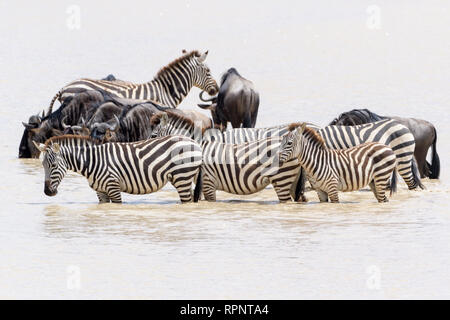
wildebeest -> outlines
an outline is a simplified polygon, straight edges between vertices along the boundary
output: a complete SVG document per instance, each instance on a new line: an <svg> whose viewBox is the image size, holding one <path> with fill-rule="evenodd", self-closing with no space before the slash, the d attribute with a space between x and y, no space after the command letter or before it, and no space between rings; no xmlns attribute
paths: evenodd
<svg viewBox="0 0 450 320"><path fill-rule="evenodd" d="M42 143L51 137L61 134L64 129L62 122L63 118L66 125L77 125L82 117L86 119L88 110L97 106L102 101L104 101L104 97L100 92L94 91L90 91L65 99L59 109L44 117L39 117L38 121L36 116L30 118L29 123L23 123L25 128L19 148L19 158L38 158L41 151L39 151L32 142Z"/></svg>
<svg viewBox="0 0 450 320"><path fill-rule="evenodd" d="M384 119L393 119L399 122L408 128L414 136L415 142L415 146L414 155L416 159L421 178L428 177L431 179L438 179L440 174L440 160L436 150L437 134L436 129L433 124L427 121L419 119L390 116L381 116L366 109L355 109L341 114L329 124L332 125L356 125L374 122ZM428 163L426 159L428 151L431 146L432 150L432 163Z"/></svg>
<svg viewBox="0 0 450 320"><path fill-rule="evenodd" d="M158 124L151 120L154 115L166 112L171 112L190 119L194 122L200 122L203 127L211 127L211 119L199 112L192 110L182 110L166 107L150 102L139 102L139 100L117 98L113 98L112 100L101 105L96 113L87 124L91 132L91 137L104 142L130 142L142 140L150 138L153 131ZM122 107L120 114L117 114L118 105Z"/></svg>
<svg viewBox="0 0 450 320"><path fill-rule="evenodd" d="M200 99L205 102L211 102L211 104L198 104L199 107L210 110L215 124L224 128L226 128L228 122L231 122L233 128L238 128L242 126L244 128L254 128L256 123L259 105L259 94L256 90L252 82L242 77L235 68L231 68L221 77L219 92L217 96L210 99L204 99L202 95L204 91L200 92Z"/></svg>
<svg viewBox="0 0 450 320"><path fill-rule="evenodd" d="M24 130L19 147L19 158L31 158L31 151L29 145L29 140L32 134L32 129L36 129L37 128L41 125L42 121L42 120L45 116L45 109L40 117L39 113L30 117L27 123L23 122L22 123L25 129Z"/></svg>
<svg viewBox="0 0 450 320"><path fill-rule="evenodd" d="M143 140L150 138L153 128L150 120L153 115L158 112L161 112L158 105L148 102L138 104L125 106L118 118L114 113L111 119L103 122L90 122L91 137L103 142L131 142Z"/></svg>

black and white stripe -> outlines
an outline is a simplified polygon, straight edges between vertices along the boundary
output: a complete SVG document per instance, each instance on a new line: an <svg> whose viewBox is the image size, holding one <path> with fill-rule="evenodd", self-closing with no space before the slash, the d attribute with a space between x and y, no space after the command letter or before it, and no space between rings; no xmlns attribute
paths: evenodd
<svg viewBox="0 0 450 320"><path fill-rule="evenodd" d="M191 139L179 136L170 136L131 143L112 143L98 144L89 138L70 135L50 138L45 144L38 146L44 154L43 163L45 174L45 193L50 196L56 195L58 187L67 170L72 170L84 176L88 179L90 187L96 191L100 202L121 202L121 192L132 194L145 194L158 191L169 181L176 189L182 202L188 202L192 200L192 184L198 175L202 159L201 147Z"/></svg>
<svg viewBox="0 0 450 320"><path fill-rule="evenodd" d="M179 58L160 70L153 80L145 83L139 84L117 80L112 81L104 80L82 79L74 81L63 88L55 95L50 104L48 114L52 112L53 105L56 100L62 101L67 97L88 90L94 90L103 91L117 97L144 100L149 100L170 107L176 108L187 95L192 87L195 86L213 95L218 91L218 86L216 82L212 77L209 69L204 63L208 52L202 54L197 51L192 51Z"/></svg>
<svg viewBox="0 0 450 320"><path fill-rule="evenodd" d="M294 128L301 124L297 123L263 128L236 128L223 131L211 127L204 128L201 122L195 123L189 119L181 117L171 110L165 110L167 112L155 115L152 119L152 124L155 128L151 136L154 137L160 137L170 135L181 135L189 137L197 142L208 141L214 141L224 143L238 144L247 142L251 142L272 137L282 137ZM321 128L308 122L308 126L312 127L317 130Z"/></svg>
<svg viewBox="0 0 450 320"><path fill-rule="evenodd" d="M329 197L331 202L339 202L338 191L358 191L369 184L378 202L387 202L386 191L389 181L396 167L396 156L392 149L382 143L374 142L364 143L357 146L341 150L335 150L327 147L324 140L313 130L303 126L285 136L280 147L280 162L289 161L293 159L298 159L312 186L317 192L321 202L327 202ZM395 189L393 184L391 190Z"/></svg>
<svg viewBox="0 0 450 320"><path fill-rule="evenodd" d="M262 190L271 183L274 188L280 201L283 202L291 200L290 189L298 173L300 167L297 159L290 160L279 166L278 155L278 149L283 139L277 137L275 138L269 138L247 143L239 144L225 144L214 141L205 141L202 143L203 153L202 176L203 180L203 193L207 201L216 201L216 190L222 190L229 193L240 195L248 195Z"/></svg>
<svg viewBox="0 0 450 320"><path fill-rule="evenodd" d="M414 161L413 157L415 146L415 142L414 137L407 127L392 119L388 119L362 125L352 126L328 126L318 131L325 141L326 145L330 148L337 149L344 149L356 146L368 142L378 142L390 147L397 157L397 169L399 173L408 186L409 189L412 190L422 186L419 178L414 169Z"/></svg>

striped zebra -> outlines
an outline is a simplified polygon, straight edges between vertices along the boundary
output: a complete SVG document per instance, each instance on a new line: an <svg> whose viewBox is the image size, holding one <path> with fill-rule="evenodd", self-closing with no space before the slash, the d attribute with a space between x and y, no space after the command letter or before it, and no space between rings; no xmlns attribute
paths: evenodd
<svg viewBox="0 0 450 320"><path fill-rule="evenodd" d="M281 163L297 158L302 167L306 171L306 175L312 186L317 192L321 202L327 202L329 197L331 202L339 202L338 191L356 191L369 185L378 202L388 202L386 195L388 184L396 166L396 156L392 149L382 143L374 142L364 143L354 147L336 150L328 148L322 137L314 130L303 125L284 137L279 150L279 157ZM391 190L395 190L395 183L396 179L392 179Z"/></svg>
<svg viewBox="0 0 450 320"><path fill-rule="evenodd" d="M281 137L288 133L300 124L298 123L262 128L236 128L223 131L213 128L213 124L206 126L200 122L196 123L190 119L179 115L173 110L165 110L165 112L154 115L151 120L151 124L155 128L152 133L151 137L160 137L170 135L184 135L200 143L205 140L208 141L214 141L224 143L238 144L247 142L251 142L272 137ZM308 123L308 125L318 130L318 126Z"/></svg>
<svg viewBox="0 0 450 320"><path fill-rule="evenodd" d="M283 138L275 137L241 144L226 144L215 141L204 141L202 144L203 153L202 176L202 181L203 193L207 201L216 201L216 190L222 190L228 193L243 195L252 194L262 190L270 184L273 186L280 202L291 201L290 189L295 180L300 168L298 160L294 159L287 161L280 165L278 159L278 150Z"/></svg>
<svg viewBox="0 0 450 320"><path fill-rule="evenodd" d="M378 142L390 147L395 152L397 159L397 170L411 191L419 187L423 189L423 186L417 173L414 158L415 141L413 136L409 129L395 120L391 119L386 119L379 121L362 125L352 126L327 126L317 132L320 134L325 141L327 146L334 149L344 149L356 146L366 142Z"/></svg>
<svg viewBox="0 0 450 320"><path fill-rule="evenodd" d="M53 196L57 194L57 189L67 170L71 170L85 176L88 180L90 187L96 191L100 203L110 202L121 203L121 192L132 194L148 194L159 190L169 181L176 189L183 204L192 200L192 185L199 172L202 161L202 151L200 146L189 138L177 136L171 136L131 143L112 143L98 144L89 138L72 135L65 135L50 138L44 144L36 145L43 154L43 165L45 173L45 184L44 191L46 195Z"/></svg>
<svg viewBox="0 0 450 320"><path fill-rule="evenodd" d="M272 137L282 137L301 124L299 123L291 123L291 124L262 128L236 128L224 131L218 129L212 128L213 124L210 126L203 126L199 123L195 123L189 119L180 116L176 114L171 110L166 110L164 113L157 114L151 118L151 123L155 129L150 137L160 137L170 135L183 135L189 137L199 143L206 141L212 141L231 144L238 144L256 141ZM298 172L295 182L292 185L291 195L294 200L300 202L307 202L304 192L305 177ZM321 128L311 123L307 123L308 126L317 130ZM303 181L296 182L300 177Z"/></svg>
<svg viewBox="0 0 450 320"><path fill-rule="evenodd" d="M210 70L204 63L208 53L208 51L202 54L196 50L189 53L183 50L184 55L162 68L156 75L152 81L140 84L122 81L117 81L85 79L76 80L64 87L55 95L50 103L48 114L52 113L53 104L57 99L61 102L67 97L88 90L95 90L102 91L121 98L148 100L170 107L176 108L187 95L193 86L197 87L211 95L215 95L218 91L218 85L211 75Z"/></svg>
<svg viewBox="0 0 450 320"><path fill-rule="evenodd" d="M376 122L354 126L339 126L331 125L317 131L319 135L323 138L327 147L334 149L345 149L357 146L363 143L372 142L378 142L390 147L397 157L397 170L411 191L420 188L424 188L418 175L413 155L415 147L415 141L413 136L408 128L396 121L391 119L386 119ZM304 198L305 183L306 181L304 175L300 173L299 176L304 178L299 179L295 191L294 200ZM396 178L394 173L393 178Z"/></svg>

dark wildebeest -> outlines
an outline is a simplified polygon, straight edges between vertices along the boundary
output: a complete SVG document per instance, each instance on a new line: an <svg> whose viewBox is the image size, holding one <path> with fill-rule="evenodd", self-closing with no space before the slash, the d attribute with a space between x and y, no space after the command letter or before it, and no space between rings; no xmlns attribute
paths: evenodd
<svg viewBox="0 0 450 320"><path fill-rule="evenodd" d="M254 128L256 123L259 105L259 93L256 91L252 82L242 77L235 68L230 68L222 77L219 92L217 96L210 99L204 99L202 95L204 91L200 92L200 99L205 102L211 102L211 104L198 104L199 107L210 110L215 124L223 128L227 128L227 123L231 122L233 128L247 128Z"/></svg>
<svg viewBox="0 0 450 320"><path fill-rule="evenodd" d="M149 101L143 102L138 100L110 97L109 101L101 105L88 123L88 127L91 132L91 137L104 142L110 141L113 142L132 142L150 138L155 126L150 120L155 114L162 113L168 110L175 113L182 115L194 121L200 121L203 126L211 126L211 119L199 112L191 110L182 110L166 107L160 105ZM120 114L116 114L120 106L121 110Z"/></svg>
<svg viewBox="0 0 450 320"><path fill-rule="evenodd" d="M150 138L153 128L150 120L152 116L161 111L159 106L150 102L146 102L137 104L125 106L118 118L114 113L112 118L103 122L95 122L90 123L91 137L101 141L102 142L131 142L143 140Z"/></svg>
<svg viewBox="0 0 450 320"><path fill-rule="evenodd" d="M45 109L40 117L39 113L30 117L27 123L23 122L22 123L25 129L19 146L19 158L32 158L31 151L29 147L29 139L32 133L31 129L35 129L37 128L41 125L42 121L45 116Z"/></svg>
<svg viewBox="0 0 450 320"><path fill-rule="evenodd" d="M44 118L50 116L51 112L50 112L45 115L45 109L40 117L38 113L37 115L33 115L29 118L28 123L22 122L25 128L20 144L19 149L19 158L33 158L40 153L34 146L31 142L31 137L35 134L30 130L36 129L40 126ZM114 81L120 83L125 83L127 82L117 79L113 74L110 74L101 80ZM79 128L70 128L66 127L65 132L73 132L72 129L77 130ZM78 125L74 124L73 125L69 125L70 127Z"/></svg>
<svg viewBox="0 0 450 320"><path fill-rule="evenodd" d="M89 109L94 108L102 101L104 101L104 97L100 92L94 91L88 91L66 99L65 99L59 109L46 116L39 119L39 124L35 124L30 117L29 123L23 123L25 128L19 148L19 158L38 158L40 153L40 152L32 142L43 143L48 139L53 136L61 134L65 128L62 126L63 120L66 125L76 125L80 123L81 118L87 119L87 114Z"/></svg>
<svg viewBox="0 0 450 320"><path fill-rule="evenodd" d="M440 160L436 150L437 134L434 125L427 121L419 119L388 116L381 116L366 109L355 109L348 112L344 112L331 122L330 125L358 125L378 121L384 119L392 119L396 120L407 127L410 130L414 137L415 143L415 148L414 155L416 159L421 178L428 177L431 179L438 179L440 174ZM426 159L428 151L431 146L432 150L432 163L428 163Z"/></svg>

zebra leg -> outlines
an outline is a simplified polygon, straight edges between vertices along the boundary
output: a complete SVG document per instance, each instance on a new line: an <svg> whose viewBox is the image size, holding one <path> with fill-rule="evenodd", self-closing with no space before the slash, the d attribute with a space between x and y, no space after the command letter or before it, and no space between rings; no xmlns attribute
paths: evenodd
<svg viewBox="0 0 450 320"><path fill-rule="evenodd" d="M377 180L376 176L374 179L369 185L371 189L379 203L386 202L390 201L389 200L386 196L386 192L389 180L389 177L382 179L378 178Z"/></svg>
<svg viewBox="0 0 450 320"><path fill-rule="evenodd" d="M339 203L339 198L338 191L337 182L334 181L328 185L328 189L327 192L331 203Z"/></svg>
<svg viewBox="0 0 450 320"><path fill-rule="evenodd" d="M205 200L215 202L216 200L216 187L214 183L209 177L209 176L205 174L203 177L203 194L205 198Z"/></svg>
<svg viewBox="0 0 450 320"><path fill-rule="evenodd" d="M292 183L290 191L291 197L293 201L300 202L308 202L308 200L305 195L305 185L307 180L306 175L303 170L304 169L300 169L299 172L295 178L294 182Z"/></svg>
<svg viewBox="0 0 450 320"><path fill-rule="evenodd" d="M99 200L99 203L108 203L110 202L110 198L109 197L106 193L97 191L96 193Z"/></svg>
<svg viewBox="0 0 450 320"><path fill-rule="evenodd" d="M272 184L280 202L284 202L291 201L291 196L290 192L291 188L291 184L281 186L276 183L274 183Z"/></svg>
<svg viewBox="0 0 450 320"><path fill-rule="evenodd" d="M182 203L192 202L193 197L192 188L193 178L197 175L195 174L194 176L188 179L184 177L180 177L179 179L173 177L171 183L176 189L179 195L180 199Z"/></svg>
<svg viewBox="0 0 450 320"><path fill-rule="evenodd" d="M121 196L121 191L119 183L115 181L109 181L106 188L107 190L107 192L106 192L112 203L122 203Z"/></svg>
<svg viewBox="0 0 450 320"><path fill-rule="evenodd" d="M409 191L410 190L414 190L420 187L420 178L413 173L414 166L415 167L412 162L413 160L411 156L411 159L407 161L403 161L399 162L397 168L398 172L408 186Z"/></svg>

